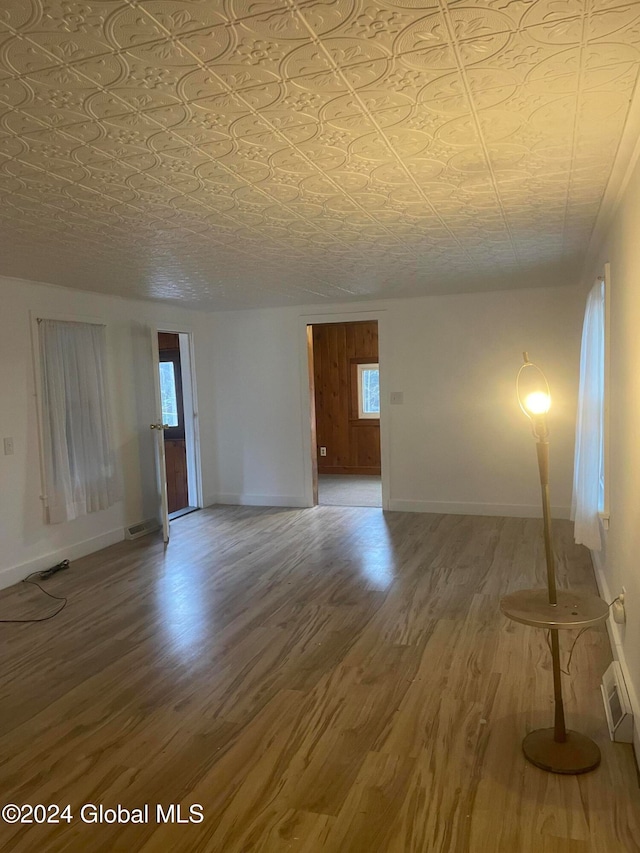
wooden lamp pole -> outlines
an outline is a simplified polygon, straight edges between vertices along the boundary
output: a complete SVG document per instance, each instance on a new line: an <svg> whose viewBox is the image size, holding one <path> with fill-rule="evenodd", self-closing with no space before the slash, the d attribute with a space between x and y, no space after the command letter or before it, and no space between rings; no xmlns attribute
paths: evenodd
<svg viewBox="0 0 640 853"><path fill-rule="evenodd" d="M542 497L545 551L546 560L548 600L550 605L557 606L557 596L554 559L551 532L551 521L549 487L549 452L548 431L545 418L540 423L540 434L534 421L534 428L537 438L536 446ZM557 743L563 743L567 740L562 692L558 628L550 628L550 634L555 708L554 739Z"/></svg>
<svg viewBox="0 0 640 853"><path fill-rule="evenodd" d="M557 589L551 531L551 519L549 489L549 436L546 417L551 401L548 384L541 370L529 360L525 351L524 362L518 374L517 389L518 400L523 411L531 421L535 439L541 488L547 577L547 589L520 590L504 597L501 601L501 612L514 621L549 630L552 662L554 697L554 727L531 731L525 738L522 745L525 756L530 762L547 771L565 774L580 774L596 768L600 762L600 749L589 737L566 728L562 693L559 638L559 630L590 627L604 621L608 615L608 605L597 596ZM535 368L542 378L546 392L540 391L531 394L523 401L520 395L519 381L523 370L528 367Z"/></svg>

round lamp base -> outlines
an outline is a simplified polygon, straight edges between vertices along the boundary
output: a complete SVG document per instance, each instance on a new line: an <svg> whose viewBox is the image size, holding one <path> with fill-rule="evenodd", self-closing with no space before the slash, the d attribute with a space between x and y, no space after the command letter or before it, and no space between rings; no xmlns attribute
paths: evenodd
<svg viewBox="0 0 640 853"><path fill-rule="evenodd" d="M522 746L525 757L532 763L543 770L560 774L579 774L588 772L598 767L601 759L600 750L596 743L586 736L573 731L566 731L566 742L555 742L554 737L554 727L532 731L524 740Z"/></svg>

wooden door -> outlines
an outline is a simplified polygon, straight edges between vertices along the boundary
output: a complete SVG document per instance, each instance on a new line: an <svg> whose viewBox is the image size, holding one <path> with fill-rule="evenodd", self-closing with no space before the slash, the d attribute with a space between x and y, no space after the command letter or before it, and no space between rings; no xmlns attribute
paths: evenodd
<svg viewBox="0 0 640 853"><path fill-rule="evenodd" d="M166 462L166 473L168 508L169 514L189 506L187 464L182 375L180 355L179 336L175 333L159 332L158 337L160 369L165 371L165 380L171 413L165 419L170 421L169 428L164 430L164 446Z"/></svg>

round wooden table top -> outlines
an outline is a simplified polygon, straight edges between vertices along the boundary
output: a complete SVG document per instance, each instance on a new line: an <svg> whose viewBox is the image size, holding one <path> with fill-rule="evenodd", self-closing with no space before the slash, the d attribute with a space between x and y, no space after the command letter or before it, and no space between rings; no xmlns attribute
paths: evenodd
<svg viewBox="0 0 640 853"><path fill-rule="evenodd" d="M526 589L514 592L502 598L500 602L501 611L511 620L536 627L560 629L577 629L595 625L605 620L610 609L604 600L595 595L564 590L557 590L557 605L549 604L547 589Z"/></svg>

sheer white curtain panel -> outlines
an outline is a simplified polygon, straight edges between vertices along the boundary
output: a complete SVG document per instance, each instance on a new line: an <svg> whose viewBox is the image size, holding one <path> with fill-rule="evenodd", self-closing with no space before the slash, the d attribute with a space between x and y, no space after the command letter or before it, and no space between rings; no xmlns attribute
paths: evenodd
<svg viewBox="0 0 640 853"><path fill-rule="evenodd" d="M601 539L599 513L602 508L602 481L604 438L604 405L605 311L604 282L598 280L588 295L582 336L580 370L580 380L575 443L574 475L571 519L575 521L574 537L576 542L596 551L601 550Z"/></svg>
<svg viewBox="0 0 640 853"><path fill-rule="evenodd" d="M72 520L80 516L108 508L118 499L114 458L110 433L106 369L106 338L104 325L41 319L38 324L41 365L43 440L47 519L51 524Z"/></svg>

